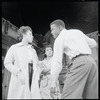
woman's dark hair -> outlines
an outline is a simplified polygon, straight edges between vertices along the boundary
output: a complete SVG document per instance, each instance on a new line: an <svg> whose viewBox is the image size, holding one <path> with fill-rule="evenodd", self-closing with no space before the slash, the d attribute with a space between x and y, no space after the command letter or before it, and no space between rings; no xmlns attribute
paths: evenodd
<svg viewBox="0 0 100 100"><path fill-rule="evenodd" d="M47 48L51 47L52 49L53 51L53 49L52 45L49 44L45 46L44 49L44 58L46 58L47 57L45 53L46 48Z"/></svg>

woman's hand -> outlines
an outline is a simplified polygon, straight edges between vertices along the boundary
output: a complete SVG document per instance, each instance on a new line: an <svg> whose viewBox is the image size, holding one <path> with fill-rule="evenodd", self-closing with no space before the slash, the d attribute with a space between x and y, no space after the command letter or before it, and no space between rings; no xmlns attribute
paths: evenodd
<svg viewBox="0 0 100 100"><path fill-rule="evenodd" d="M25 79L24 75L20 69L17 75L18 78L24 86L25 83Z"/></svg>

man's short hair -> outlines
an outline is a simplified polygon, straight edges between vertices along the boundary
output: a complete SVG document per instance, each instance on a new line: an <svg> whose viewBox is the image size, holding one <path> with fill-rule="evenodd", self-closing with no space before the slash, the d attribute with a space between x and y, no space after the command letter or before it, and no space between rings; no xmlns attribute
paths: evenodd
<svg viewBox="0 0 100 100"><path fill-rule="evenodd" d="M59 19L55 20L54 21L50 23L50 27L52 24L58 25L56 26L61 26L65 28L65 24L64 21L63 21Z"/></svg>

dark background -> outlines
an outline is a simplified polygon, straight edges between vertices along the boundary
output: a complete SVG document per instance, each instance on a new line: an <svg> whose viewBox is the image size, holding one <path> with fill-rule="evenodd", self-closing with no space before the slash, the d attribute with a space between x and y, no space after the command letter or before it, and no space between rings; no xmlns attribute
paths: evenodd
<svg viewBox="0 0 100 100"><path fill-rule="evenodd" d="M65 22L66 26L66 28L70 29L71 28L76 28L82 30L85 34L99 30L98 29L98 3L97 1L83 2L76 2L58 1L41 1L27 2L24 1L20 2L2 2L2 17L9 21L13 24L19 28L19 27L23 25L27 25L31 27L33 31L33 34L42 34L43 36L50 30L49 25L53 20L57 19L61 19Z"/></svg>

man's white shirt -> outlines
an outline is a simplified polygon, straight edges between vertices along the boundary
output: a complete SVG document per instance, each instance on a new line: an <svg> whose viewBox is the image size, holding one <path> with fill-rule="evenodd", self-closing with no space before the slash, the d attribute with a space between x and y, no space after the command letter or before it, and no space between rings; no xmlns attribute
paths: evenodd
<svg viewBox="0 0 100 100"><path fill-rule="evenodd" d="M71 59L76 56L80 54L91 54L91 48L96 46L97 44L94 39L92 39L85 35L82 31L74 29L69 30L63 29L60 33L56 39L54 43L54 52L51 65L51 72L52 80L55 81L57 80L60 72L61 72L62 68L62 59L63 55L62 57L63 53L64 53L69 56L70 60Z"/></svg>

